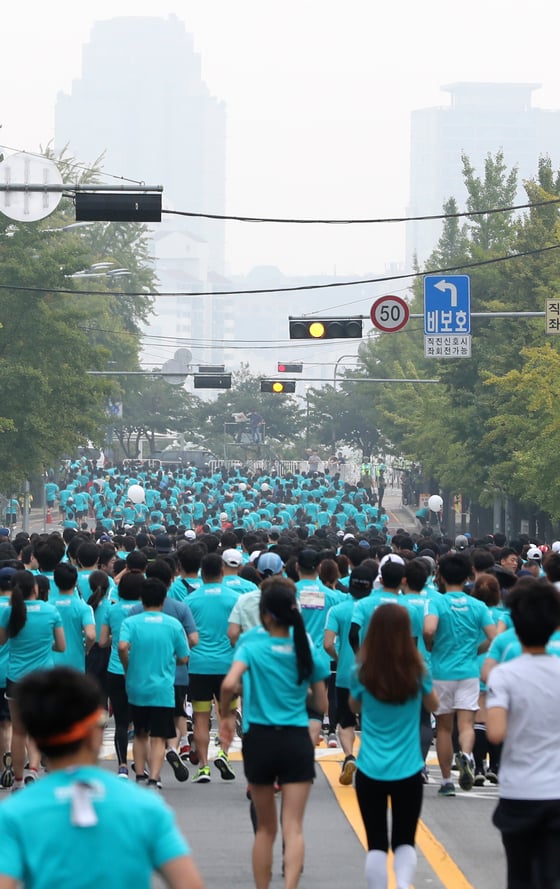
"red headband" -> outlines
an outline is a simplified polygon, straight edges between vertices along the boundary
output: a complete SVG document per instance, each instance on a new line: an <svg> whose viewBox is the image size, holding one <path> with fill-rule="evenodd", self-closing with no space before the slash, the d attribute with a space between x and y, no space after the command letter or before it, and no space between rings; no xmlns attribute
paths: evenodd
<svg viewBox="0 0 560 889"><path fill-rule="evenodd" d="M56 746L68 744L83 739L91 728L100 722L101 718L106 716L106 711L102 708L98 708L87 716L71 725L67 730L56 735L44 738L35 738L37 745Z"/></svg>

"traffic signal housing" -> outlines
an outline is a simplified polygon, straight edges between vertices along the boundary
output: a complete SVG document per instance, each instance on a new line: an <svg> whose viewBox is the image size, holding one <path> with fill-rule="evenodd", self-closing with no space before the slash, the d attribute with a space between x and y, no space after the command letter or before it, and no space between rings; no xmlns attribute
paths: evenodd
<svg viewBox="0 0 560 889"><path fill-rule="evenodd" d="M292 363L278 362L277 367L279 373L303 373L303 363Z"/></svg>
<svg viewBox="0 0 560 889"><path fill-rule="evenodd" d="M295 392L296 384L296 380L286 380L262 379L260 385L260 391L262 392L280 394L290 394Z"/></svg>
<svg viewBox="0 0 560 889"><path fill-rule="evenodd" d="M232 377L231 373L227 373L223 374L194 374L194 389L231 389L232 383Z"/></svg>
<svg viewBox="0 0 560 889"><path fill-rule="evenodd" d="M327 339L350 338L362 338L362 316L321 318L311 317L293 317L289 316L290 339Z"/></svg>

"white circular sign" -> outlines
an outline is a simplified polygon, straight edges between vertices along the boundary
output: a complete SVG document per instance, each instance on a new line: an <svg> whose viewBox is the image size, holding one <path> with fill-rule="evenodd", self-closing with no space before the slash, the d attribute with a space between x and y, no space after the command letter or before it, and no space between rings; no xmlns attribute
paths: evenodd
<svg viewBox="0 0 560 889"><path fill-rule="evenodd" d="M405 327L410 317L410 313L408 305L404 299L400 297L392 295L388 295L380 298L373 303L370 314L373 325L380 330L384 332L395 332L400 330Z"/></svg>
<svg viewBox="0 0 560 889"><path fill-rule="evenodd" d="M0 164L0 183L11 185L30 185L37 186L62 185L63 181L56 164L48 158L20 152L7 157ZM0 212L16 221L29 222L40 220L52 214L57 207L62 197L62 191L29 191L21 190L0 191Z"/></svg>

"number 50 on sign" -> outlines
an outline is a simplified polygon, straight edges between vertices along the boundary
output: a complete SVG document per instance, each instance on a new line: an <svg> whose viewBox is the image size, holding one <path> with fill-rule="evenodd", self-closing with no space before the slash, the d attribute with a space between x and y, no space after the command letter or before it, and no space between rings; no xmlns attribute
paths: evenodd
<svg viewBox="0 0 560 889"><path fill-rule="evenodd" d="M384 332L395 332L404 328L408 321L410 314L408 305L404 299L393 295L384 296L375 301L371 308L370 315L373 325L380 330Z"/></svg>

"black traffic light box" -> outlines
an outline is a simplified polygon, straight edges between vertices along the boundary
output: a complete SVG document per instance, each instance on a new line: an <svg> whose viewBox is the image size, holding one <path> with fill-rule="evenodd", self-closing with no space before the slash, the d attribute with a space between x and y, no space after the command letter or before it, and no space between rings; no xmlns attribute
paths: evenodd
<svg viewBox="0 0 560 889"><path fill-rule="evenodd" d="M161 222L162 204L162 193L128 193L76 192L75 197L75 205L76 221L105 221L128 222Z"/></svg>
<svg viewBox="0 0 560 889"><path fill-rule="evenodd" d="M232 376L230 372L225 374L194 374L194 389L231 389L232 381Z"/></svg>
<svg viewBox="0 0 560 889"><path fill-rule="evenodd" d="M262 379L260 385L260 391L265 392L279 394L289 394L295 392L296 384L296 380L286 380Z"/></svg>
<svg viewBox="0 0 560 889"><path fill-rule="evenodd" d="M198 372L201 374L223 374L225 371L225 365L200 365L198 368Z"/></svg>
<svg viewBox="0 0 560 889"><path fill-rule="evenodd" d="M279 373L303 373L303 363L294 363L278 362L277 367Z"/></svg>
<svg viewBox="0 0 560 889"><path fill-rule="evenodd" d="M362 319L360 315L351 317L331 317L327 318L307 317L289 317L290 339L323 339L362 338Z"/></svg>

